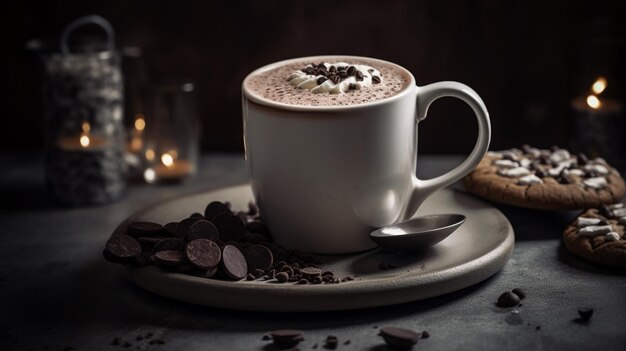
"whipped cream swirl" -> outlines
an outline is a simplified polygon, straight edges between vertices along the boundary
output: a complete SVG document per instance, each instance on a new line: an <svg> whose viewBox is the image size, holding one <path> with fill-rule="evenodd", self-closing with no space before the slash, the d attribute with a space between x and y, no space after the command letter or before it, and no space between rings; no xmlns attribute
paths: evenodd
<svg viewBox="0 0 626 351"><path fill-rule="evenodd" d="M350 90L357 90L374 84L378 84L382 82L382 76L380 72L371 66L356 64L350 64L343 62L335 63L322 63L329 75L325 75L319 72L320 65L315 65L309 64L302 69L292 72L287 79L290 84L299 88L307 89L316 94L321 93L328 93L335 94L344 93ZM329 79L329 76L335 72L339 73L343 71L347 73L339 80ZM317 74L313 73L317 70Z"/></svg>

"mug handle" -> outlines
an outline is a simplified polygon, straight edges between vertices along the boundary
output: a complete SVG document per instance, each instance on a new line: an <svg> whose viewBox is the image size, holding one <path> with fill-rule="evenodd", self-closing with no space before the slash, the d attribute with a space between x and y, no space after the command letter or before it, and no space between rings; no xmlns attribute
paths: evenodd
<svg viewBox="0 0 626 351"><path fill-rule="evenodd" d="M413 189L406 208L404 219L412 217L425 199L438 189L450 185L463 177L473 170L479 163L487 151L490 143L491 133L489 114L483 101L475 91L466 85L458 82L444 81L417 88L417 117L416 124L427 116L428 109L432 102L442 97L455 97L467 103L472 109L475 114L478 124L478 137L472 152L462 163L452 170L440 176L426 180L418 179L415 172L412 174ZM415 147L417 148L417 141Z"/></svg>

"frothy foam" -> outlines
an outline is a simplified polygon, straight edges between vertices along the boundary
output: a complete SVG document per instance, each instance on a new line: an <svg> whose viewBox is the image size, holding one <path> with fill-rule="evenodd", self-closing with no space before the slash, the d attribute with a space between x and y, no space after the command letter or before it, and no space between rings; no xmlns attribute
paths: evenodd
<svg viewBox="0 0 626 351"><path fill-rule="evenodd" d="M407 88L411 81L410 76L405 71L394 65L376 61L369 61L365 59L346 58L338 57L331 61L327 58L320 57L320 59L310 59L288 63L252 76L246 81L246 88L253 94L265 99L290 105L309 106L340 106L361 104L381 100L395 95ZM326 91L314 90L319 84L310 84L305 88L290 84L294 77L294 73L310 65L317 65L321 62L326 62L329 66L334 63L351 65L371 68L381 75L381 82L377 84L371 84L371 75L366 85L364 80L357 89L348 89L348 83L339 82L338 84L331 82L323 82L330 88ZM341 91L331 90L335 85ZM341 89L343 83L346 89Z"/></svg>

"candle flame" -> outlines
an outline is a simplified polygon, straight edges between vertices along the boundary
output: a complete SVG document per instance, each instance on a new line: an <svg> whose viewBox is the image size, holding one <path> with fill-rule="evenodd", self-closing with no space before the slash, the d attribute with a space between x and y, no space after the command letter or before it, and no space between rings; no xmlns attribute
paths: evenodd
<svg viewBox="0 0 626 351"><path fill-rule="evenodd" d="M87 122L83 122L82 125L82 129L84 133L89 133L90 131L90 124Z"/></svg>
<svg viewBox="0 0 626 351"><path fill-rule="evenodd" d="M141 131L143 131L145 128L146 124L145 119L143 114L137 114L136 117L134 124L136 130Z"/></svg>
<svg viewBox="0 0 626 351"><path fill-rule="evenodd" d="M82 147L88 147L90 144L90 138L86 135L82 135L79 140Z"/></svg>
<svg viewBox="0 0 626 351"><path fill-rule="evenodd" d="M601 76L596 79L592 86L592 91L597 95L601 94L606 88L607 86L607 80L603 77Z"/></svg>
<svg viewBox="0 0 626 351"><path fill-rule="evenodd" d="M150 161L154 160L155 156L156 156L154 150L149 148L145 152L145 158L149 161Z"/></svg>
<svg viewBox="0 0 626 351"><path fill-rule="evenodd" d="M588 97L587 95L586 101L587 105L593 109L599 109L601 106L601 102L597 96L593 95L589 95Z"/></svg>
<svg viewBox="0 0 626 351"><path fill-rule="evenodd" d="M168 153L164 153L161 157L161 162L167 167L171 167L174 163L174 158Z"/></svg>

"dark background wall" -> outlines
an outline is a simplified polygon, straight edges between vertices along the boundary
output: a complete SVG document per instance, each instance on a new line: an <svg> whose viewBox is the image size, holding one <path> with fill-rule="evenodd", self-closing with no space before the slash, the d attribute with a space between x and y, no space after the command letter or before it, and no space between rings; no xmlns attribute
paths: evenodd
<svg viewBox="0 0 626 351"><path fill-rule="evenodd" d="M396 62L413 72L419 85L442 80L457 80L470 85L483 97L490 111L493 125L493 149L528 143L540 146L567 145L571 138L570 99L584 93L597 75L604 74L609 80L608 94L624 101L624 48L626 5L621 1L362 1L82 1L13 2L2 16L0 35L3 52L1 60L4 127L0 128L0 147L4 149L40 149L42 144L41 78L40 65L35 55L24 50L25 41L32 38L56 38L68 22L81 15L99 14L110 20L117 32L119 46L135 45L143 48L150 84L162 80L191 79L195 82L203 138L203 151L242 151L240 93L240 83L247 73L259 66L278 60L300 56L332 53L371 56ZM436 153L467 152L472 144L476 131L471 111L461 102L445 99L433 105L420 131L421 152Z"/></svg>

